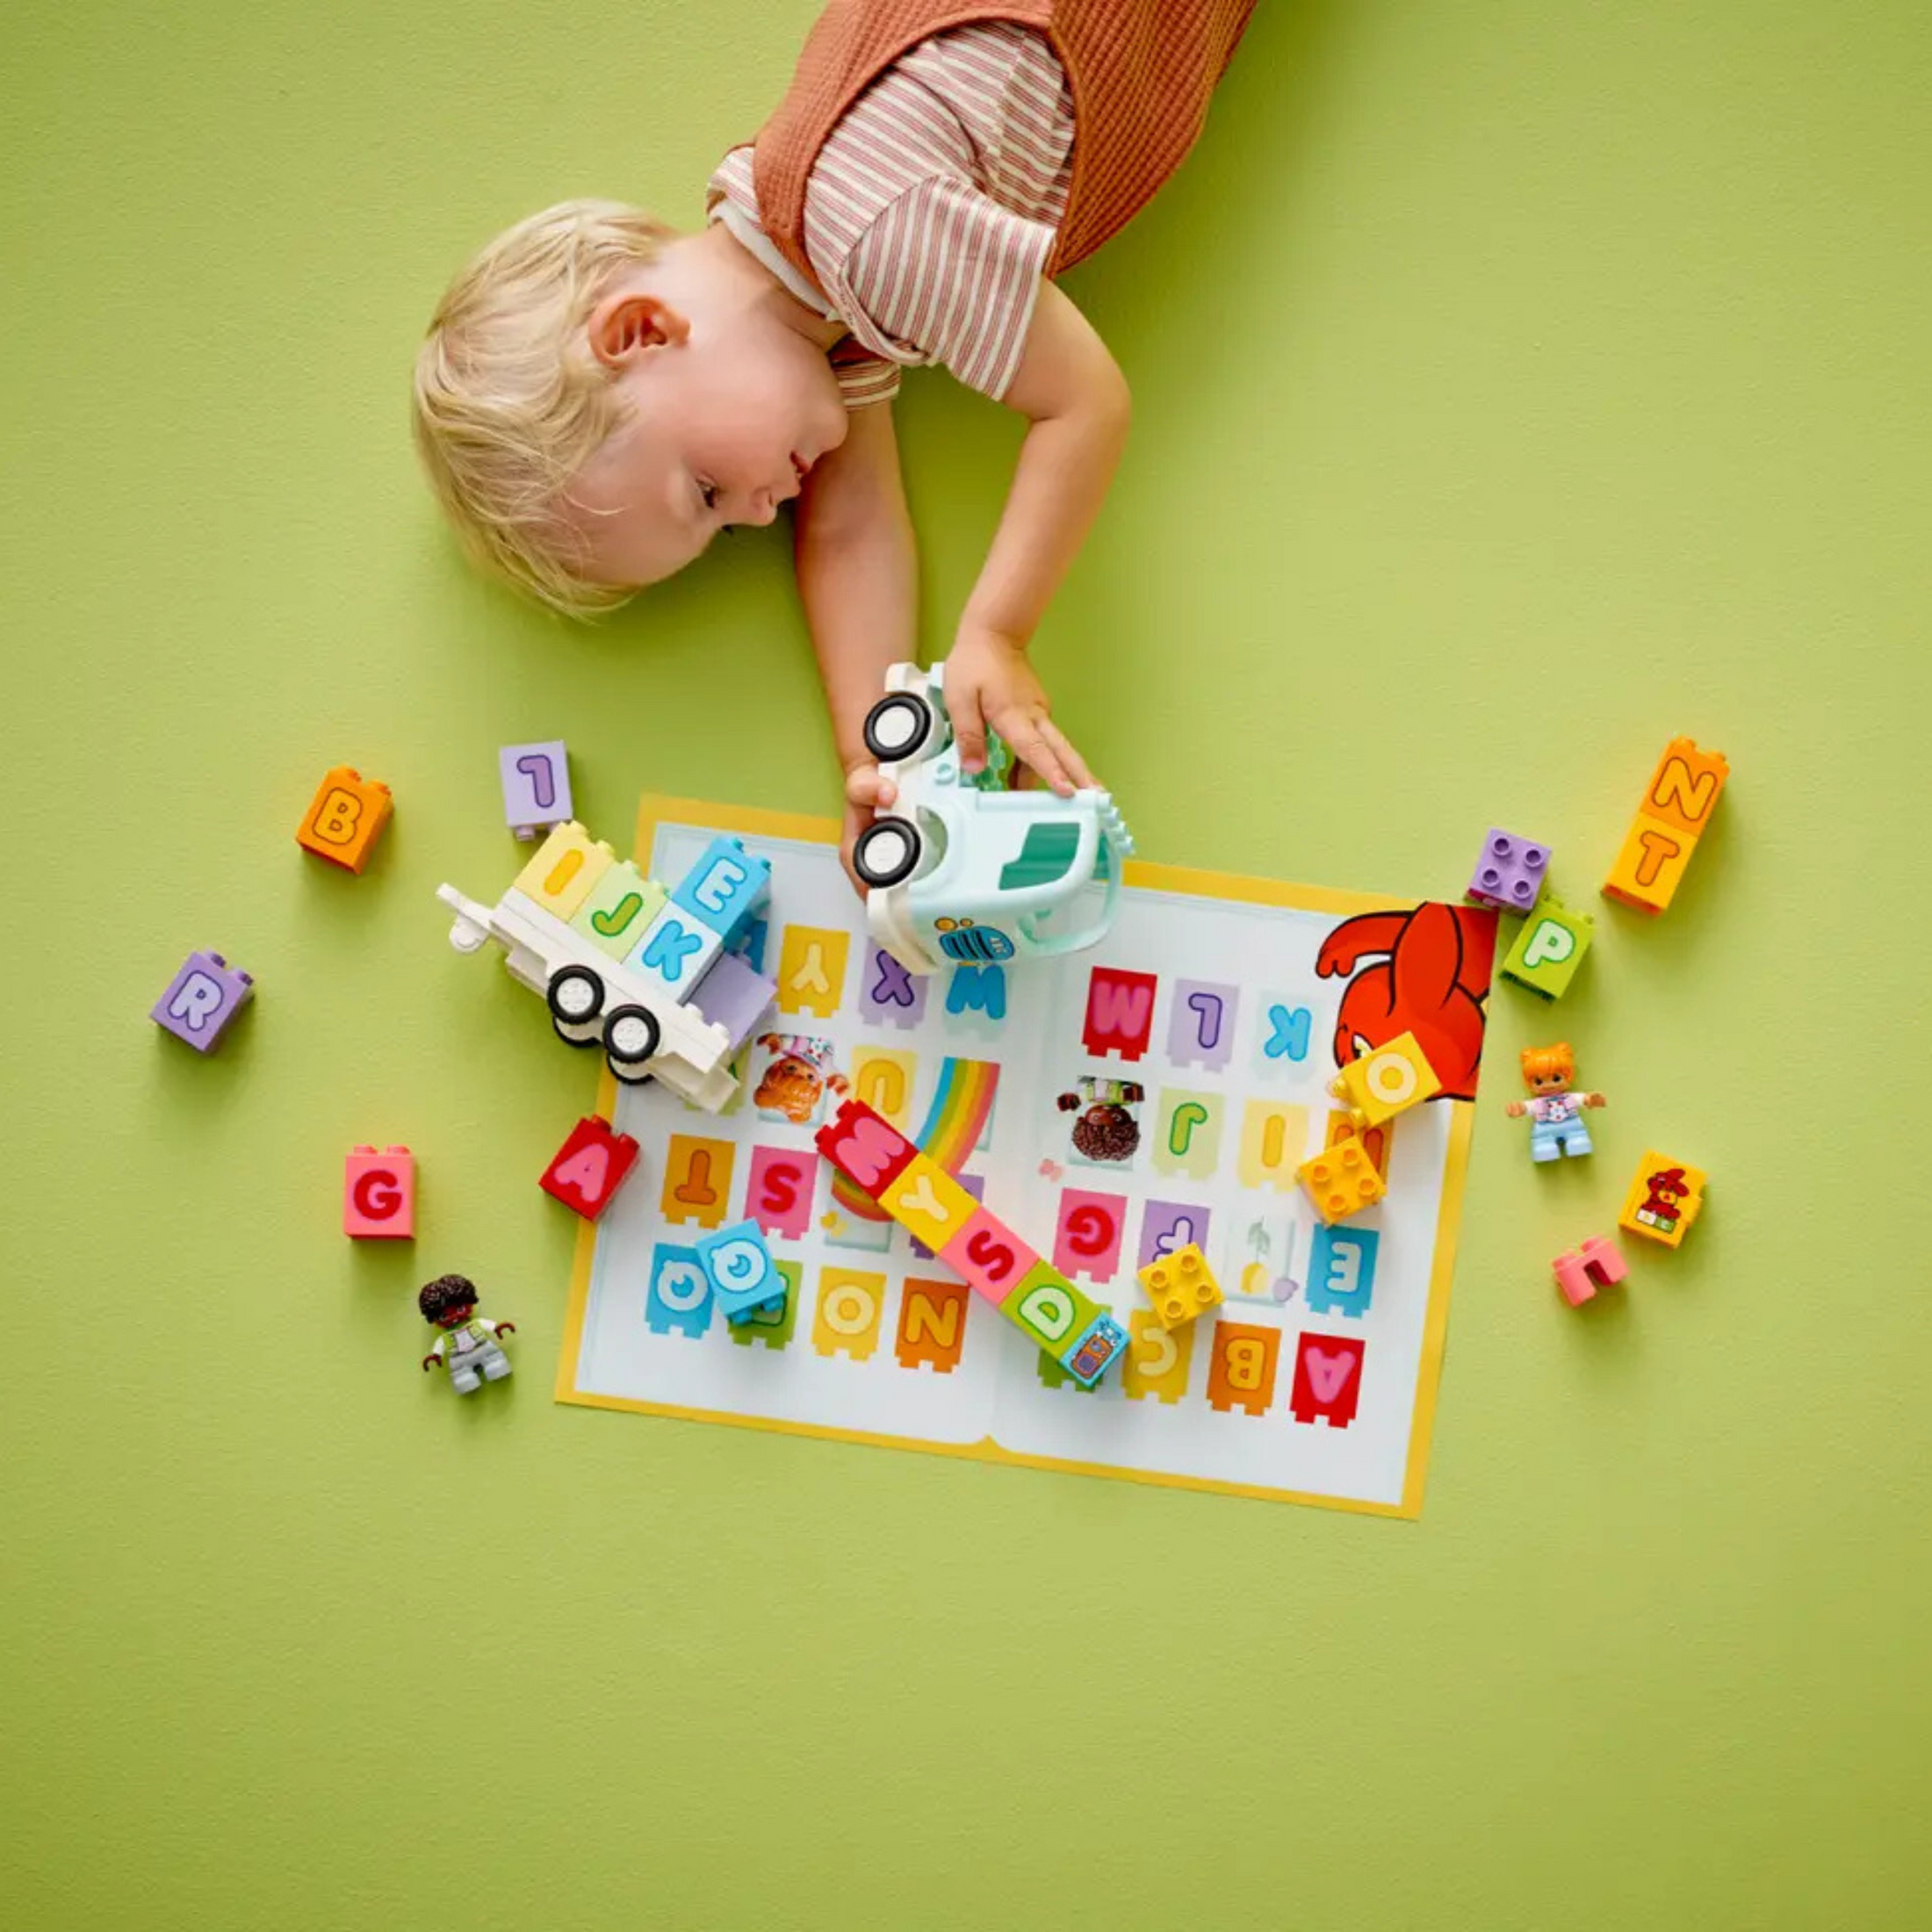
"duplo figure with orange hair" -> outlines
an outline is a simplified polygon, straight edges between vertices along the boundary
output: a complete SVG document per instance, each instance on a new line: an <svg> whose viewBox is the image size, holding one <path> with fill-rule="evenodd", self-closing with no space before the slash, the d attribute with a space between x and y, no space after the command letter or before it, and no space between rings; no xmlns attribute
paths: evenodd
<svg viewBox="0 0 1932 1932"><path fill-rule="evenodd" d="M1525 1049L1520 1056L1523 1076L1531 1091L1531 1099L1509 1102L1505 1110L1510 1117L1531 1117L1531 1157L1539 1164L1592 1154L1594 1147L1582 1114L1585 1108L1604 1107L1607 1102L1602 1092L1573 1092L1575 1070L1573 1049L1565 1042L1549 1047Z"/></svg>

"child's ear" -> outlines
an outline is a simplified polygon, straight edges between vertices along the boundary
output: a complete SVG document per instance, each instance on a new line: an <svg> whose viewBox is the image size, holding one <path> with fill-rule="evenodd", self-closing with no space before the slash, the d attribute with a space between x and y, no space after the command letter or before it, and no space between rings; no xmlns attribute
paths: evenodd
<svg viewBox="0 0 1932 1932"><path fill-rule="evenodd" d="M639 291L612 292L595 306L586 325L592 351L607 368L618 369L648 350L685 341L690 332L688 321L659 298Z"/></svg>

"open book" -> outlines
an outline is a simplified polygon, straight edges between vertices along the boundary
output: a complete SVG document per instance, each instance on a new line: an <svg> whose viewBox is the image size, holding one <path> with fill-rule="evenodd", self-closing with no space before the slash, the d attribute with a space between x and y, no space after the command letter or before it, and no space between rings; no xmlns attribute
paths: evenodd
<svg viewBox="0 0 1932 1932"><path fill-rule="evenodd" d="M1495 914L1130 863L1114 930L1087 954L915 977L875 947L838 861L833 822L646 797L637 854L652 876L676 876L719 831L735 833L773 864L771 905L746 941L752 964L776 977L777 1006L745 1049L739 1099L714 1117L653 1086L603 1092L643 1150L637 1172L581 1243L558 1398L1146 1481L1414 1516L1420 1506L1495 934ZM941 1260L835 1175L813 1137L848 1093L883 1114L1054 1267L1130 1330L1130 1347L1093 1390L1085 1390ZM1337 1063L1406 1031L1420 1040L1445 1091L1369 1138L1388 1191L1372 1208L1327 1228L1295 1183L1295 1169L1346 1126L1327 1088ZM746 1217L761 1222L789 1289L782 1315L732 1329L718 1316L690 1247L705 1231ZM1225 1300L1191 1324L1164 1329L1136 1276L1141 1265L1191 1241L1204 1250Z"/></svg>

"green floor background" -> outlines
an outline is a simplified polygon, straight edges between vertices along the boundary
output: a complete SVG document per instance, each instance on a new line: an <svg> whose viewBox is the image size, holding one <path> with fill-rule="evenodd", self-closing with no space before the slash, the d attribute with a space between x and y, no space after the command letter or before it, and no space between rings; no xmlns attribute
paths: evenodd
<svg viewBox="0 0 1932 1932"><path fill-rule="evenodd" d="M1655 926L1603 908L1597 952L1555 1020L1499 994L1424 1518L1410 1525L559 1408L549 1401L573 1234L533 1177L592 1086L507 977L449 952L435 883L495 890L513 862L494 797L499 741L566 735L583 817L621 837L644 788L825 811L836 789L781 531L746 535L612 624L573 631L471 583L439 537L405 436L407 360L444 277L499 224L566 192L628 193L691 222L709 164L776 98L812 0L137 8L24 0L0 71L0 605L16 908L7 1010L8 1287L0 1324L0 1921L37 1928L798 1927L1900 1928L1932 1922L1924 1828L1931 1482L1922 1230L1927 668L1932 22L1912 3L1265 4L1196 160L1133 231L1071 283L1132 377L1138 418L1121 486L1037 645L1060 714L1157 859L1359 888L1453 894L1493 820L1551 839L1560 890L1590 895L1661 744L1682 730L1730 754L1733 783L1676 909ZM936 375L909 383L901 424L926 559L926 647L941 650L995 518L1014 427ZM1709 1211L1680 1257L1641 1257L1614 1305L1571 1315L1546 1281L1554 1250L1604 1223L1647 1143L1712 1170ZM1519 1044L1561 1032L1612 1101L1593 1171L1535 1176L1503 1107ZM417 1373L416 1283L457 1266L520 1323L516 1381L465 1406ZM359 881L300 857L290 833L322 768L342 759L394 786L397 818ZM210 1062L158 1035L147 1007L191 947L216 947L258 976L256 1007ZM413 1251L346 1244L336 1222L342 1152L362 1138L416 1149L424 1199Z"/></svg>

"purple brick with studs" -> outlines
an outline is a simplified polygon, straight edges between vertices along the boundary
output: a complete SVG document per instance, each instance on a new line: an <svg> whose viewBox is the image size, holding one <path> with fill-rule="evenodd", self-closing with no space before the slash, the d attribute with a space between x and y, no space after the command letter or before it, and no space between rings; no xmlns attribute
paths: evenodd
<svg viewBox="0 0 1932 1932"><path fill-rule="evenodd" d="M1542 890L1549 859L1549 847L1493 827L1489 832L1465 898L1468 902L1509 913L1525 914L1534 909Z"/></svg>

